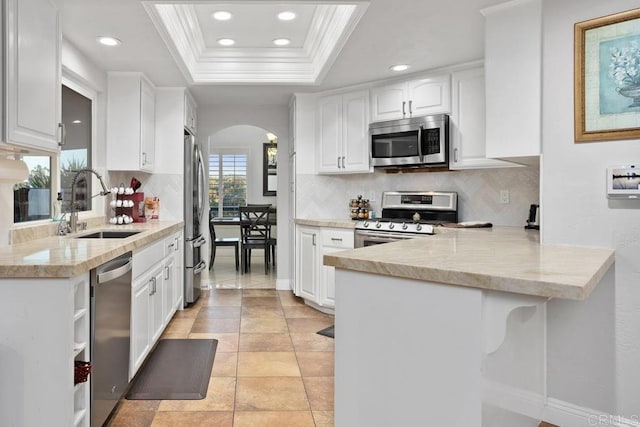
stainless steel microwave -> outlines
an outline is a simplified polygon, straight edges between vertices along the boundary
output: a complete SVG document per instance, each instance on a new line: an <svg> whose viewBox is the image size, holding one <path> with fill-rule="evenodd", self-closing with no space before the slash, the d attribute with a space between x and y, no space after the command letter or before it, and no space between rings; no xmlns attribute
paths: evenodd
<svg viewBox="0 0 640 427"><path fill-rule="evenodd" d="M369 130L371 145L372 166L376 167L421 166L448 166L449 128L449 115L433 115L432 116L416 117L398 120L370 123Z"/></svg>

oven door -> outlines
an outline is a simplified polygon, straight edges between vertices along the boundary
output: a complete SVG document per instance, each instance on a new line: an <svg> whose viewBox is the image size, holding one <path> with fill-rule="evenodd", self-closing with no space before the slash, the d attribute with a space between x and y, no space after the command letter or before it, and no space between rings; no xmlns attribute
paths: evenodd
<svg viewBox="0 0 640 427"><path fill-rule="evenodd" d="M420 234L406 233L382 232L360 230L356 230L354 236L354 248L359 248L392 242L396 241L409 239L421 236Z"/></svg>

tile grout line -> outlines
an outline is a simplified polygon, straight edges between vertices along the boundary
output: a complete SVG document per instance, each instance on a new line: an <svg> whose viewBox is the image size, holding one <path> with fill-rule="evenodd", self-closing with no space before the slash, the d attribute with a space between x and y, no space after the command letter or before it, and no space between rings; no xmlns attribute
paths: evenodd
<svg viewBox="0 0 640 427"><path fill-rule="evenodd" d="M314 426L318 426L312 409L308 391L307 390L307 386L302 375L302 371L295 346L291 337L291 333L286 315L284 312L284 310L280 296L280 294L276 292L277 297L278 295L278 300L285 316L285 324L287 329L287 333L291 342L292 347L294 351L294 356L300 372L300 376L303 386L305 393L306 400L309 406L309 410Z"/></svg>

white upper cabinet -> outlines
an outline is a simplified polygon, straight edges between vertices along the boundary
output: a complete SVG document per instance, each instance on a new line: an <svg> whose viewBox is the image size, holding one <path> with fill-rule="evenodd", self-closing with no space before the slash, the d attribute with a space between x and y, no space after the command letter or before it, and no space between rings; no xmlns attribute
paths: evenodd
<svg viewBox="0 0 640 427"><path fill-rule="evenodd" d="M355 173L370 172L368 127L369 123L369 96L368 91L358 91L340 95L335 95L319 98L317 104L317 128L318 160L317 167L319 173Z"/></svg>
<svg viewBox="0 0 640 427"><path fill-rule="evenodd" d="M185 90L184 113L184 127L190 131L193 135L197 135L197 105L195 101L189 92Z"/></svg>
<svg viewBox="0 0 640 427"><path fill-rule="evenodd" d="M140 73L108 73L107 125L107 168L111 170L141 171L153 172L155 155L155 90L151 83Z"/></svg>
<svg viewBox="0 0 640 427"><path fill-rule="evenodd" d="M4 25L5 52L4 59L5 84L4 121L4 143L24 148L30 151L57 152L62 133L59 129L61 118L61 33L58 10L50 0L6 0L5 4Z"/></svg>
<svg viewBox="0 0 640 427"><path fill-rule="evenodd" d="M408 94L407 93L407 82L389 85L381 87L375 87L371 89L371 113L373 122L406 117L408 112L407 105Z"/></svg>
<svg viewBox="0 0 640 427"><path fill-rule="evenodd" d="M373 122L434 114L449 113L451 109L450 96L450 75L439 76L408 81L379 87L371 88L371 116Z"/></svg>
<svg viewBox="0 0 640 427"><path fill-rule="evenodd" d="M482 67L465 70L452 73L452 110L450 118L450 169L472 169L517 166L511 163L486 157L485 134L485 86L484 71Z"/></svg>
<svg viewBox="0 0 640 427"><path fill-rule="evenodd" d="M486 157L499 158L522 158L539 156L541 152L541 7L540 0L516 0L482 10L485 17L485 43L486 101Z"/></svg>

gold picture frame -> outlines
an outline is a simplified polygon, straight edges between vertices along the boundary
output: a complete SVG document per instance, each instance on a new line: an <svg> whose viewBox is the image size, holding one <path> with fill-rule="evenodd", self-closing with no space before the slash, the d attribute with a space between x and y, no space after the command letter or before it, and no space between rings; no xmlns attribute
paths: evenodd
<svg viewBox="0 0 640 427"><path fill-rule="evenodd" d="M574 30L574 107L575 143L640 138L640 9L635 9L586 21L575 23Z"/></svg>

